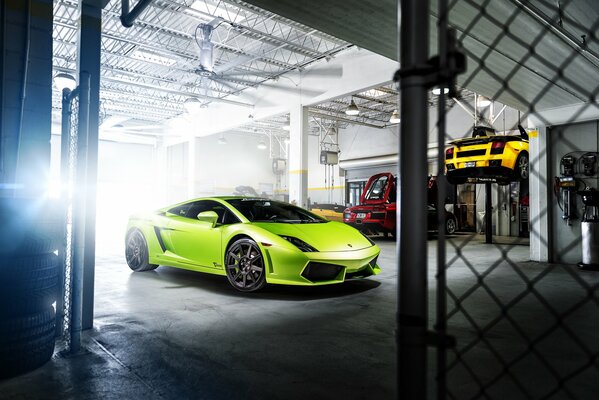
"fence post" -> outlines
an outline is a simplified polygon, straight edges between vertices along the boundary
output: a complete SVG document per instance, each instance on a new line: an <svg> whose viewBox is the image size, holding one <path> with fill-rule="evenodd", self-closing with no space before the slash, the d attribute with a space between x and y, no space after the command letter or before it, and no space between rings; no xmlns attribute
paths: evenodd
<svg viewBox="0 0 599 400"><path fill-rule="evenodd" d="M429 41L429 0L405 0L400 3L399 15L400 27L400 57L402 71L417 71L402 76L400 86L402 127L399 143L399 157L398 196L400 200L398 238L399 279L398 286L398 394L400 399L426 399L427 345L425 341L427 329L427 228L425 223L427 216L426 206L427 202L426 184L427 174L428 116L428 92L426 79L417 72L427 64Z"/></svg>
<svg viewBox="0 0 599 400"><path fill-rule="evenodd" d="M73 214L73 237L72 246L73 250L71 302L72 310L70 340L70 352L74 354L80 350L81 343L83 288L83 276L85 249L86 192L87 170L87 148L89 120L90 74L81 71L80 76L78 122L77 137L77 166L75 180Z"/></svg>

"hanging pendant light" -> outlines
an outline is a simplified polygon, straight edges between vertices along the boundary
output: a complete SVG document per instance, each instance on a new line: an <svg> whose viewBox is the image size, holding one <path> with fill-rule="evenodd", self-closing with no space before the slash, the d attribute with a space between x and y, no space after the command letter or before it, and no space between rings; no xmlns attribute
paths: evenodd
<svg viewBox="0 0 599 400"><path fill-rule="evenodd" d="M359 115L360 111L352 97L352 99L350 104L345 111L345 114L350 116L354 116Z"/></svg>
<svg viewBox="0 0 599 400"><path fill-rule="evenodd" d="M401 120L397 110L394 110L389 120L390 123L395 124L399 123Z"/></svg>

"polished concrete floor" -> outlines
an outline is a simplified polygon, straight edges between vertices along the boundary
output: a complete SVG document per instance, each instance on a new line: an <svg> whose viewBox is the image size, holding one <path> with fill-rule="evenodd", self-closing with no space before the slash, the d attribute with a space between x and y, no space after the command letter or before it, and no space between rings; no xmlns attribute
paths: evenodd
<svg viewBox="0 0 599 400"><path fill-rule="evenodd" d="M395 242L378 238L382 252L379 261L382 271L379 276L331 287L308 288L290 287L269 287L257 294L242 294L230 287L225 278L163 267L151 272L131 273L120 254L99 254L96 269L96 297L94 329L84 334L84 352L68 357L57 352L50 362L36 371L0 382L0 399L353 399L396 399L395 315L397 300L397 271ZM457 235L448 242L448 278L450 311L449 332L457 338L457 347L449 351L448 390L450 398L509 398L594 399L599 392L598 349L599 307L597 299L598 273L582 273L571 266L557 266L528 262L528 248L523 242L499 237L494 245L483 244L481 236ZM432 327L435 309L435 238L429 242L430 307ZM430 350L430 377L435 374L434 351ZM436 390L431 377L430 392Z"/></svg>

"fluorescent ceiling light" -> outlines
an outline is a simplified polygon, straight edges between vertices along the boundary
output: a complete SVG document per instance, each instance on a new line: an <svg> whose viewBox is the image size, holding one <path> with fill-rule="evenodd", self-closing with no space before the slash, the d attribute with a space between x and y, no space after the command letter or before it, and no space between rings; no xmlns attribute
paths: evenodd
<svg viewBox="0 0 599 400"><path fill-rule="evenodd" d="M193 4L189 7L200 12L209 14L213 16L222 18L227 21L233 22L237 22L242 19L243 13L240 13L239 10L223 3L224 2L218 2L216 6L212 4L210 4L204 0L197 0L192 3Z"/></svg>
<svg viewBox="0 0 599 400"><path fill-rule="evenodd" d="M389 94L389 93L376 89L371 89L360 94L364 94L362 95L375 98L377 98L390 95Z"/></svg>
<svg viewBox="0 0 599 400"><path fill-rule="evenodd" d="M62 92L65 88L70 90L74 90L76 87L76 82L75 78L71 75L66 73L58 73L54 78L54 83L57 88Z"/></svg>
<svg viewBox="0 0 599 400"><path fill-rule="evenodd" d="M441 93L441 88L437 88L439 87L432 89L432 93L435 95L440 95ZM443 93L446 94L449 92L449 89L446 87L443 88Z"/></svg>
<svg viewBox="0 0 599 400"><path fill-rule="evenodd" d="M397 110L394 110L389 120L390 123L395 124L399 123L401 120Z"/></svg>
<svg viewBox="0 0 599 400"><path fill-rule="evenodd" d="M359 114L360 112L358 108L353 99L352 99L350 104L345 111L346 115L355 116Z"/></svg>
<svg viewBox="0 0 599 400"><path fill-rule="evenodd" d="M143 50L136 49L131 55L131 57L137 60L144 61L165 66L171 66L177 63L175 59L159 55L155 53L150 52Z"/></svg>
<svg viewBox="0 0 599 400"><path fill-rule="evenodd" d="M257 145L257 148L261 150L265 150L267 148L266 144L264 140L260 140Z"/></svg>

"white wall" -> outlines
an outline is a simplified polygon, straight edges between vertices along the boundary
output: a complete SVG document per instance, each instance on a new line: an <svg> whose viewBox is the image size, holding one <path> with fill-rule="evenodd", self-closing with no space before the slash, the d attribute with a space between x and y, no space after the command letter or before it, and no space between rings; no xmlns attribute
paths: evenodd
<svg viewBox="0 0 599 400"><path fill-rule="evenodd" d="M98 251L107 251L120 250L124 248L124 239L126 226L129 215L136 212L155 209L165 205L165 190L156 178L162 166L157 160L157 154L154 146L100 141L98 151L97 216L96 233ZM60 136L52 135L51 142L51 181L60 182Z"/></svg>
<svg viewBox="0 0 599 400"><path fill-rule="evenodd" d="M270 157L269 149L261 150L256 147L260 139L265 140L269 146L268 138L264 136L259 136L235 134L225 135L228 142L225 146L218 144L219 135L212 135L195 139L195 164L193 182L193 197L232 195L238 185L252 186L260 195L262 190L270 187L274 188L276 181L276 176L272 171L272 161Z"/></svg>

